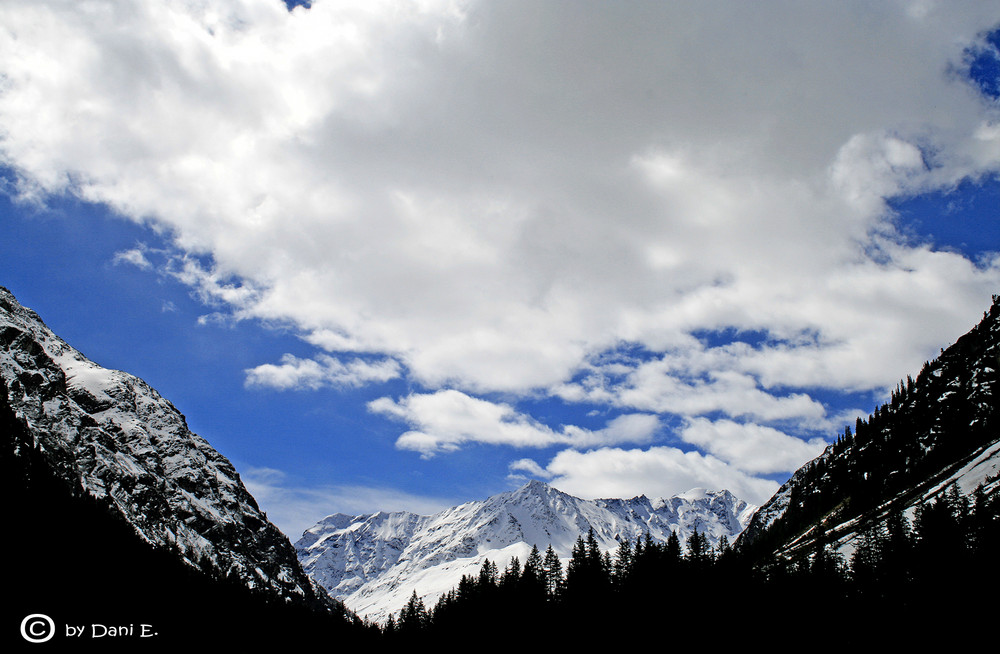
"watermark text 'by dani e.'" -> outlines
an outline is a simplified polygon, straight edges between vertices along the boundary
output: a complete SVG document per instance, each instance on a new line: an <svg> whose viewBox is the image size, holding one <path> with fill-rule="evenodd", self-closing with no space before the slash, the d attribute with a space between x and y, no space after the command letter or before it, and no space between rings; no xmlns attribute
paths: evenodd
<svg viewBox="0 0 1000 654"><path fill-rule="evenodd" d="M146 623L112 624L95 623L78 625L74 624L64 624L62 629L58 629L54 620L49 616L42 614L30 614L22 620L20 630L23 639L32 643L40 643L47 642L60 632L66 639L111 639L150 638L158 635L154 626Z"/></svg>

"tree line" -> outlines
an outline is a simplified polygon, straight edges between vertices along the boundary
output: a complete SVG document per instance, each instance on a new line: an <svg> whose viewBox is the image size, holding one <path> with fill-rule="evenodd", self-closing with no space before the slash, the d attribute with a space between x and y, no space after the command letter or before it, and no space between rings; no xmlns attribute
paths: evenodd
<svg viewBox="0 0 1000 654"><path fill-rule="evenodd" d="M601 552L593 531L578 538L565 567L549 545L544 553L534 546L524 562L514 557L503 570L487 559L476 575L465 575L458 585L427 607L414 590L407 604L381 628L382 638L408 642L426 639L482 637L484 629L507 624L514 631L497 633L499 638L525 633L551 644L575 642L589 645L643 625L654 625L673 642L711 643L724 625L771 629L785 636L804 637L819 634L837 644L868 644L880 635L895 642L919 635L896 633L892 625L914 620L924 638L934 626L922 623L919 616L930 606L938 620L960 611L964 620L981 612L984 620L989 606L973 604L980 588L993 588L1000 579L1000 568L995 555L1000 538L1000 500L979 489L969 498L953 489L921 505L908 517L897 510L865 524L855 540L853 552L845 555L821 536L812 550L792 559L773 555L756 560L732 548L725 537L713 548L704 534L694 531L682 545L675 533L665 542L654 542L648 534L635 540L623 539L615 550ZM847 617L851 628L838 627ZM971 602L955 604L967 594Z"/></svg>

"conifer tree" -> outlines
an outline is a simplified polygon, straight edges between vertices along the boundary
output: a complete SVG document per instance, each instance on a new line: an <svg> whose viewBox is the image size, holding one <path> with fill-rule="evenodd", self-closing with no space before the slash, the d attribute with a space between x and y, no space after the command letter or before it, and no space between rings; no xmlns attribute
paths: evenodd
<svg viewBox="0 0 1000 654"><path fill-rule="evenodd" d="M579 607L610 589L610 579L605 564L606 560L599 548L593 529L591 527L585 541L580 537L574 547L573 556L567 569L565 585L566 596Z"/></svg>
<svg viewBox="0 0 1000 654"><path fill-rule="evenodd" d="M485 559L479 573L478 580L478 584L481 590L485 590L497 586L497 567L489 559Z"/></svg>
<svg viewBox="0 0 1000 654"><path fill-rule="evenodd" d="M500 579L499 585L503 588L509 590L515 587L519 583L521 576L521 567L519 559L515 556L510 561Z"/></svg>
<svg viewBox="0 0 1000 654"><path fill-rule="evenodd" d="M687 553L687 560L696 564L702 564L710 558L709 553L709 546L707 537L702 534L695 528L686 541Z"/></svg>
<svg viewBox="0 0 1000 654"><path fill-rule="evenodd" d="M427 627L428 623L428 614L425 606L422 600L414 590L406 605L401 612L397 627L400 633L414 634L421 631Z"/></svg>
<svg viewBox="0 0 1000 654"><path fill-rule="evenodd" d="M539 602L544 602L547 592L544 578L542 558L537 546L533 546L523 566L519 583L519 594L524 601L533 605Z"/></svg>
<svg viewBox="0 0 1000 654"><path fill-rule="evenodd" d="M570 561L567 566L566 577L566 583L567 589L571 586L576 587L582 575L584 575L587 568L587 551L586 544L581 534L575 542L572 549Z"/></svg>
<svg viewBox="0 0 1000 654"><path fill-rule="evenodd" d="M541 555L536 545L533 545L523 567L522 577L528 575L530 575L537 579L540 579L542 572L542 560Z"/></svg>
<svg viewBox="0 0 1000 654"><path fill-rule="evenodd" d="M633 563L633 556L631 543L628 538L623 538L620 542L616 552L615 560L613 564L613 579L615 586L620 588L624 584Z"/></svg>
<svg viewBox="0 0 1000 654"><path fill-rule="evenodd" d="M461 601L472 599L477 593L477 589L476 580L471 576L466 574L462 576L459 582L456 595L457 599Z"/></svg>
<svg viewBox="0 0 1000 654"><path fill-rule="evenodd" d="M912 550L913 546L911 525L905 516L898 510L893 510L887 516L885 522L885 534L881 549L880 565L881 569L880 575L889 589L897 589L904 594L912 578L912 563L913 559Z"/></svg>
<svg viewBox="0 0 1000 654"><path fill-rule="evenodd" d="M603 562L602 555L592 526L588 531L586 543L586 557L589 565L592 566L596 569L603 567Z"/></svg>
<svg viewBox="0 0 1000 654"><path fill-rule="evenodd" d="M543 566L547 595L550 600L554 600L560 595L563 583L562 563L549 543L543 561Z"/></svg>
<svg viewBox="0 0 1000 654"><path fill-rule="evenodd" d="M884 540L880 525L873 522L869 524L862 530L850 560L850 567L853 580L857 587L857 591L863 596L875 594L879 586L882 563Z"/></svg>
<svg viewBox="0 0 1000 654"><path fill-rule="evenodd" d="M682 555L681 547L678 536L675 531L671 531L664 549L664 553L668 564L676 562L680 560Z"/></svg>

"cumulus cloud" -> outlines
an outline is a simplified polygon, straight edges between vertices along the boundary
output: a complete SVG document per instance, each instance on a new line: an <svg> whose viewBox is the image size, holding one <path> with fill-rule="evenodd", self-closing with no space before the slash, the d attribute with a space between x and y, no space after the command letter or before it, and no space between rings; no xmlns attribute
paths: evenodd
<svg viewBox="0 0 1000 654"><path fill-rule="evenodd" d="M780 486L773 481L748 474L714 456L692 451L686 452L674 447L658 446L646 449L601 448L585 452L566 450L559 453L543 468L529 459L515 462L510 468L515 472L522 471L536 477L547 478L549 483L565 492L584 498L631 497L644 494L650 497L669 497L694 488L728 489L736 496L756 504L763 504Z"/></svg>
<svg viewBox="0 0 1000 654"><path fill-rule="evenodd" d="M319 355L314 359L302 359L286 353L281 360L281 365L265 364L246 370L246 382L247 386L268 387L282 390L307 388L313 390L326 386L345 386L356 387L375 382L384 382L400 376L400 366L396 361L389 359L370 361L355 358L345 363L337 358L326 355Z"/></svg>
<svg viewBox="0 0 1000 654"><path fill-rule="evenodd" d="M683 440L721 459L741 471L749 473L770 473L793 470L820 454L826 446L826 441L819 437L805 441L788 435L776 429L755 424L743 424L728 420L713 421L703 418L689 419L679 434Z"/></svg>
<svg viewBox="0 0 1000 654"><path fill-rule="evenodd" d="M440 452L456 450L463 444L473 442L520 447L547 447L553 445L563 445L575 448L584 448L611 444L648 442L660 427L659 418L648 414L629 414L616 417L601 430L588 430L569 424L557 430L545 425L507 404L491 402L450 389L428 394L412 394L397 401L385 397L369 402L369 410L406 422L414 428L398 438L397 448L419 451L425 458Z"/></svg>
<svg viewBox="0 0 1000 654"><path fill-rule="evenodd" d="M963 77L967 51L997 19L987 3L637 3L428 0L319 1L290 13L276 0L209 2L37 0L0 6L0 162L16 174L16 195L28 202L67 192L154 228L172 248L167 268L221 314L292 326L321 352L307 359L287 358L248 371L247 383L292 388L380 381L399 374L428 392L374 402L372 410L410 424L398 445L429 455L471 442L592 447L650 437L657 412L694 417L716 412L738 421L795 421L810 429L831 420L813 389L859 390L889 386L972 325L1000 283L1000 264L905 241L897 231L886 200L998 172L1000 150L996 111ZM644 411L597 431L548 427L516 409L475 396L541 394ZM698 444L731 454L737 440L771 448L775 434L743 427L727 440L717 435ZM762 342L735 346L706 345L692 334L727 330L762 333ZM641 456L712 471L720 459L651 449ZM627 345L647 355L596 370L594 361ZM587 461L637 462L641 455L604 450ZM141 250L129 250L120 259L142 266Z"/></svg>
<svg viewBox="0 0 1000 654"><path fill-rule="evenodd" d="M669 497L692 488L728 489L736 495L753 503L762 504L777 490L778 484L762 475L796 469L822 452L827 443L819 437L805 441L772 428L751 423L694 418L688 419L679 432L680 439L702 451L684 451L676 447L656 446L645 449L625 449L614 447L603 447L584 452L567 450L559 453L544 467L529 457L514 461L509 466L512 478L528 477L545 479L566 492L583 497L628 497L640 494Z"/></svg>
<svg viewBox="0 0 1000 654"><path fill-rule="evenodd" d="M753 376L732 370L716 369L693 376L690 370L672 370L672 364L666 358L638 364L623 380L610 380L599 370L593 371L580 382L563 385L555 391L566 400L606 403L649 411L687 415L699 415L716 412L722 412L733 417L746 416L765 421L796 419L806 424L822 419L825 415L824 406L803 393L778 396L762 390Z"/></svg>

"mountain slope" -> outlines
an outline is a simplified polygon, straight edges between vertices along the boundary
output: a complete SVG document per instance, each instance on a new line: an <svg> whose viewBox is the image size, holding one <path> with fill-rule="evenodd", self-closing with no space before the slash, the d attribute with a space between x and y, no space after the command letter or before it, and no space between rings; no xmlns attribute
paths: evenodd
<svg viewBox="0 0 1000 654"><path fill-rule="evenodd" d="M1000 387L1000 298L996 297L980 323L934 360L925 364L916 379L909 377L900 383L889 402L879 407L867 420L860 420L817 458L800 468L758 512L735 544L739 550L763 553L778 552L788 556L815 550L817 537L849 554L857 534L866 525L896 511L912 515L915 508L953 486L963 494L968 495L982 482L989 494L997 490L1000 465L1000 434L997 430L995 391Z"/></svg>
<svg viewBox="0 0 1000 654"><path fill-rule="evenodd" d="M103 369L52 333L35 313L20 305L8 290L0 287L0 398L5 494L17 506L6 549L31 562L32 574L15 587L18 596L56 606L67 621L98 609L88 601L96 597L115 607L98 619L118 623L121 612L150 605L154 621L170 602L183 606L182 597L156 598L156 593L185 593L183 579L199 592L247 609L250 605L298 606L332 616L344 611L305 575L287 538L265 518L230 463L203 439L190 432L182 415L145 382L123 372ZM163 624L179 636L187 627ZM227 604L214 607L217 615L225 615ZM84 587L60 585L74 579ZM45 580L59 585L48 589Z"/></svg>
<svg viewBox="0 0 1000 654"><path fill-rule="evenodd" d="M431 516L382 512L364 516L330 515L305 532L295 546L306 572L356 613L377 621L400 609L415 589L427 604L457 585L463 574L476 574L486 558L502 568L515 556L523 563L533 545L544 551L549 544L562 559L569 559L575 540L592 529L602 550L615 549L620 539L634 540L648 532L657 542L664 542L673 530L683 542L696 528L714 546L723 536L731 540L744 528L755 508L726 491L712 493L699 489L665 500L642 496L630 499L581 500L535 480L516 490L496 495L482 501L465 503Z"/></svg>

